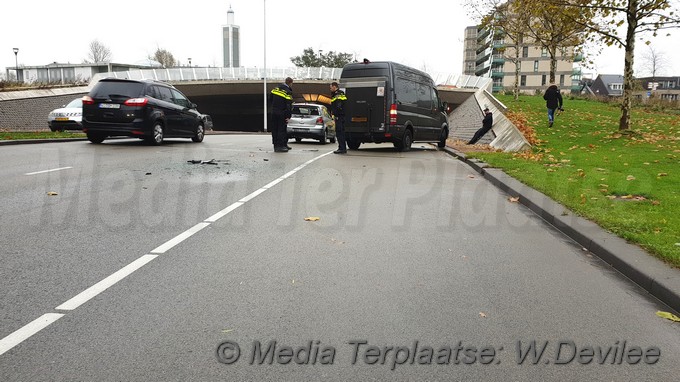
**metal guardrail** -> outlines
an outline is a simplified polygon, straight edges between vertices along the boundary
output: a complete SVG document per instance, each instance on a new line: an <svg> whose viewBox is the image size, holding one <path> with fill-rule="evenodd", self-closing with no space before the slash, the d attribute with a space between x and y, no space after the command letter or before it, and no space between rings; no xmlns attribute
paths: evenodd
<svg viewBox="0 0 680 382"><path fill-rule="evenodd" d="M103 78L111 77L125 79L134 79L138 80L149 79L161 81L179 82L192 81L244 81L248 80L257 81L265 79L265 71L261 68L248 68L202 67L184 67L176 68L136 69L127 71L99 73L94 76L90 82L90 87ZM290 77L296 80L312 80L331 81L340 79L342 68L310 67L291 67L287 68L266 68L266 80L278 81ZM430 74L436 84L464 88L486 88L491 83L491 79L473 76L438 72L431 72Z"/></svg>

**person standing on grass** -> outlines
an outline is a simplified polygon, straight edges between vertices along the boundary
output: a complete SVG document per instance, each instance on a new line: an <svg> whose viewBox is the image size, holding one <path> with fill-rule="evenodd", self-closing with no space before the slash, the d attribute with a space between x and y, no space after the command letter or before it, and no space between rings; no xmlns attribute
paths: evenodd
<svg viewBox="0 0 680 382"><path fill-rule="evenodd" d="M561 110L563 105L563 99L559 90L556 84L550 84L543 97L546 101L546 105L548 113L548 120L549 124L548 127L552 127L554 122L555 110Z"/></svg>

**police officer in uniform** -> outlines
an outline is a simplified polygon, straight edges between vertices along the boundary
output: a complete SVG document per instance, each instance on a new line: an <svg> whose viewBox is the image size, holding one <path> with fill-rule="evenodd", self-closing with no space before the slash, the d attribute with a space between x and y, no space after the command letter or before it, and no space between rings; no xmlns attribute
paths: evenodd
<svg viewBox="0 0 680 382"><path fill-rule="evenodd" d="M347 98L344 92L340 90L337 82L332 82L330 86L331 94L331 112L333 115L335 121L336 135L339 147L334 153L337 154L345 154L347 151L344 124L345 113L344 110L345 101L347 101Z"/></svg>
<svg viewBox="0 0 680 382"><path fill-rule="evenodd" d="M284 82L276 87L271 91L272 115L272 141L275 152L286 152L290 149L287 145L288 138L287 135L287 123L292 114L292 107L293 99L291 86L293 82L293 78L287 77Z"/></svg>

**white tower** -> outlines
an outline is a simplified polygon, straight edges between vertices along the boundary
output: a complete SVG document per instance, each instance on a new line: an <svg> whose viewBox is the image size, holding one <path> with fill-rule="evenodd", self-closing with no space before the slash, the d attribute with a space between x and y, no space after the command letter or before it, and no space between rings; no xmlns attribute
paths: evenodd
<svg viewBox="0 0 680 382"><path fill-rule="evenodd" d="M223 51L224 67L240 67L240 27L234 24L234 13L230 5L227 15L227 25L222 27L223 41Z"/></svg>

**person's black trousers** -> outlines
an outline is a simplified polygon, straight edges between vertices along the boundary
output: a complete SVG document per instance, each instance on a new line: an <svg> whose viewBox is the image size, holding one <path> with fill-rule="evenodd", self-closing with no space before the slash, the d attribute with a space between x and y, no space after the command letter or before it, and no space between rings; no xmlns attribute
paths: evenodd
<svg viewBox="0 0 680 382"><path fill-rule="evenodd" d="M344 124L344 117L336 117L335 120L336 133L336 137L338 142L338 149L341 151L345 151L347 150Z"/></svg>
<svg viewBox="0 0 680 382"><path fill-rule="evenodd" d="M282 115L273 114L272 138L272 142L274 147L286 147L288 139L287 138L287 124L284 116Z"/></svg>
<svg viewBox="0 0 680 382"><path fill-rule="evenodd" d="M483 127L476 131L476 132L473 137L468 143L469 144L473 144L475 143L488 132L491 130L491 127L485 128Z"/></svg>

